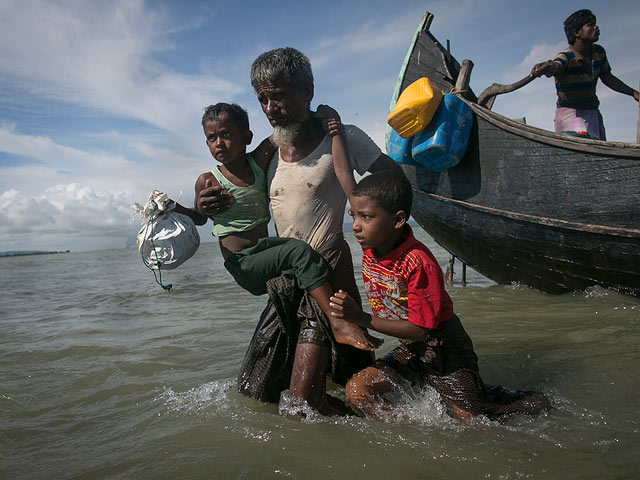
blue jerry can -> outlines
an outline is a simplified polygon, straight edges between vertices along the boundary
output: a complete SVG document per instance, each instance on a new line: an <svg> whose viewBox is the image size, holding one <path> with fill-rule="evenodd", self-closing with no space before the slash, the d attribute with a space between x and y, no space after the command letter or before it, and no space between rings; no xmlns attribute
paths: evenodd
<svg viewBox="0 0 640 480"><path fill-rule="evenodd" d="M423 130L417 133L413 138L411 154L414 160L432 171L441 171L458 164L465 153L473 122L473 113L469 106L453 94L446 94L443 99L430 124Z"/></svg>
<svg viewBox="0 0 640 480"><path fill-rule="evenodd" d="M389 129L390 131L389 138L387 142L387 155L397 163L418 166L420 165L414 161L411 155L411 148L413 137L408 138L406 139L402 137L393 129Z"/></svg>

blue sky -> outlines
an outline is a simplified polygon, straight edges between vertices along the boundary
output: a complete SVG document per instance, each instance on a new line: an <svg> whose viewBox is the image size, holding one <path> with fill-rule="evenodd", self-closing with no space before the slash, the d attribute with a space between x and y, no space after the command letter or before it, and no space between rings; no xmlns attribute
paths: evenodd
<svg viewBox="0 0 640 480"><path fill-rule="evenodd" d="M606 49L615 74L637 90L640 77L638 57L640 4L637 0L612 2L542 1L401 1L254 2L184 1L70 1L4 0L0 3L0 251L32 249L75 251L131 247L140 222L131 218L131 203L144 201L155 187L191 206L195 178L214 164L206 148L200 122L203 106L222 101L239 103L248 109L256 143L271 132L248 81L251 62L265 50L285 46L297 47L311 58L316 83L314 104L327 103L340 111L344 122L360 125L384 150L385 119L396 78L410 41L425 8L436 14L431 30L442 43L450 38L452 53L460 60L469 57L475 64L470 83L477 94L493 82L512 83L527 74L534 63L550 58L566 45L561 21L578 8L592 8L602 32L600 42ZM552 130L555 95L552 79L543 78L514 93L497 97L493 110L511 117L525 116L529 124ZM598 90L609 140L635 142L638 103L601 85Z"/></svg>

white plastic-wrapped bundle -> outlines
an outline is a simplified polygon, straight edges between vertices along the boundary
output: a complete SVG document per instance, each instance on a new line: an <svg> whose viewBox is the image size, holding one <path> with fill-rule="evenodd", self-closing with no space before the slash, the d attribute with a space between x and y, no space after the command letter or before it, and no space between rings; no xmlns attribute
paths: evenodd
<svg viewBox="0 0 640 480"><path fill-rule="evenodd" d="M144 207L137 203L133 205L134 211L142 216L143 225L137 236L137 245L146 266L151 269L158 270L168 270L176 268L192 257L200 245L200 238L195 224L189 216L171 211L176 205L163 193L155 189L150 195L148 200Z"/></svg>

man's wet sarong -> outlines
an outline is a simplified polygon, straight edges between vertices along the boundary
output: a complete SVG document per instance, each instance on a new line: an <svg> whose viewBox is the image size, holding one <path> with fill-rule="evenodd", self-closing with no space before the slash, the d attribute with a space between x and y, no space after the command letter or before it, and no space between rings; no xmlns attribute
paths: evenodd
<svg viewBox="0 0 640 480"><path fill-rule="evenodd" d="M373 353L335 342L329 323L321 309L308 293L297 287L293 278L281 276L267 282L268 302L261 316L245 356L237 382L238 391L260 401L275 403L279 402L281 392L289 387L296 347L298 343L311 343L325 346L331 349L331 358L329 372L333 382L343 385L357 372L373 363ZM340 234L327 243L325 250L319 252L333 269L329 282L336 291L340 288L346 291L359 302L360 298L354 278L352 262L349 247Z"/></svg>
<svg viewBox="0 0 640 480"><path fill-rule="evenodd" d="M507 387L485 385L480 377L477 361L472 342L455 314L451 319L441 324L428 339L416 342L404 341L396 348L375 362L376 367L408 381L415 387L431 386L439 393L449 408L457 407L473 415L485 415L492 420L503 421L513 414L536 414L549 408L551 403L543 393L514 390Z"/></svg>

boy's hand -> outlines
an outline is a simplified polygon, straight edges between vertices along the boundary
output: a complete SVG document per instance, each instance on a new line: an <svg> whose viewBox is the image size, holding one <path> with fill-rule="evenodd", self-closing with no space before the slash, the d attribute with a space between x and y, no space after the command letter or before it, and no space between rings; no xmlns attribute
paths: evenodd
<svg viewBox="0 0 640 480"><path fill-rule="evenodd" d="M325 122L323 122L323 127L325 131L330 137L334 137L336 135L343 133L344 129L343 125L339 120L333 119L329 119Z"/></svg>
<svg viewBox="0 0 640 480"><path fill-rule="evenodd" d="M311 112L312 117L319 121L327 134L332 137L343 132L343 126L339 115L337 111L329 106L328 105L320 104L315 112Z"/></svg>
<svg viewBox="0 0 640 480"><path fill-rule="evenodd" d="M218 185L214 186L210 179L206 179L204 188L199 191L196 201L197 211L203 215L210 216L225 210L229 208L233 202L232 194L224 192L224 187Z"/></svg>
<svg viewBox="0 0 640 480"><path fill-rule="evenodd" d="M339 318L362 327L366 328L370 326L371 316L362 311L353 298L347 293L340 289L339 292L330 297L330 303L331 315L336 318Z"/></svg>

